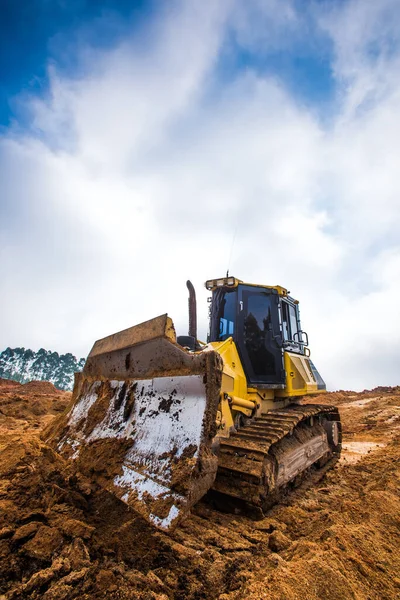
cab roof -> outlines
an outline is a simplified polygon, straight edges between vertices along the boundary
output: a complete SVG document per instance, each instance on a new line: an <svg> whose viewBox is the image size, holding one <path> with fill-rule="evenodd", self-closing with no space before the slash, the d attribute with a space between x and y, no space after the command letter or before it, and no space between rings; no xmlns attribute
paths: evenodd
<svg viewBox="0 0 400 600"><path fill-rule="evenodd" d="M234 288L241 284L252 287L273 289L276 290L279 295L283 297L289 297L289 291L285 288L281 286L277 285L274 286L257 284L244 282L241 280L231 276L227 276L227 277L212 279L206 281L205 286L208 290L213 291L221 287L227 287Z"/></svg>

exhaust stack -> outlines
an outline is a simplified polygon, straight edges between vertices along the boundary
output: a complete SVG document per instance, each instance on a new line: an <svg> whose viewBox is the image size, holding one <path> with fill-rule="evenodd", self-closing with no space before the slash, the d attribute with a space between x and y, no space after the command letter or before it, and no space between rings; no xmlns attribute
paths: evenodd
<svg viewBox="0 0 400 600"><path fill-rule="evenodd" d="M188 305L189 309L189 326L188 335L194 338L195 344L197 341L197 311L196 296L194 286L189 279L186 283L189 293Z"/></svg>

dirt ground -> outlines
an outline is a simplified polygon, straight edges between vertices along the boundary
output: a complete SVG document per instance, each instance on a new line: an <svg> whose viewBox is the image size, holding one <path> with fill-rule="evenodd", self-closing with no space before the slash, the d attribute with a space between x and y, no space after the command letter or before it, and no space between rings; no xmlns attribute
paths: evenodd
<svg viewBox="0 0 400 600"><path fill-rule="evenodd" d="M0 379L0 600L27 598L48 600L105 598L150 600L189 599L249 600L360 599L377 600L400 598L400 388L380 388L360 393L334 392L314 401L339 405L344 427L344 450L341 461L321 478L316 471L309 481L292 492L262 520L254 521L245 516L220 513L201 501L182 526L170 535L156 531L122 503L109 494L97 489L86 479L73 473L69 464L40 440L40 432L69 402L71 394L57 390L48 382L34 382L24 385Z"/></svg>

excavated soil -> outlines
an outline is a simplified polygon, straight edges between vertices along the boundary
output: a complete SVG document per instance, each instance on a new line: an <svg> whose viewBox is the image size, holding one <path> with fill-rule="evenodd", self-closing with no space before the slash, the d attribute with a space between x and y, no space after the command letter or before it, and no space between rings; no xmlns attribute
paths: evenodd
<svg viewBox="0 0 400 600"><path fill-rule="evenodd" d="M116 498L98 489L87 479L72 472L70 465L40 439L40 432L70 402L70 394L58 391L51 384L40 382L22 385L0 379L0 600L27 598L48 600L105 598L150 600L191 599L247 600L348 599L382 600L400 598L400 388L379 388L361 393L337 392L320 397L314 401L339 405L344 427L344 451L341 460L328 473L312 472L308 481L288 495L261 520L254 521L244 515L220 513L204 502L197 503L192 515L172 535L156 531Z"/></svg>

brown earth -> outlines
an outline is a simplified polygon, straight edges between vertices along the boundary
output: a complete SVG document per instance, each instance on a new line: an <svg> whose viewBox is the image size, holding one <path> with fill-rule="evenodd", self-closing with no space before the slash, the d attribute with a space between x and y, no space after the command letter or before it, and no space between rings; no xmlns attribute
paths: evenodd
<svg viewBox="0 0 400 600"><path fill-rule="evenodd" d="M156 531L116 498L96 488L86 479L73 473L69 464L39 439L40 431L70 402L70 394L59 391L46 382L22 385L0 379L0 574L0 600L27 598L48 600L105 598L151 600L186 599L254 600L353 599L378 600L400 598L400 388L379 388L357 394L353 392L334 392L314 401L339 405L344 427L344 450L342 460L321 478L318 472L312 473L309 480L291 493L262 520L254 521L245 516L220 513L201 501L191 515L172 535Z"/></svg>

